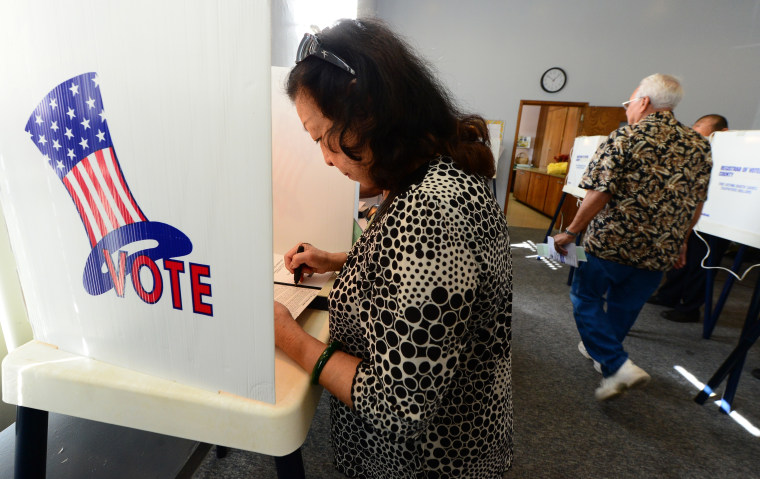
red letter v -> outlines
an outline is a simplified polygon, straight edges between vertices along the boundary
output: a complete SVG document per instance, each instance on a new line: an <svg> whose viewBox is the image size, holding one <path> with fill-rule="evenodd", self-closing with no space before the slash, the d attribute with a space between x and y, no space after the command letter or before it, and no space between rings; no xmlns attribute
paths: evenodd
<svg viewBox="0 0 760 479"><path fill-rule="evenodd" d="M105 261L109 271L117 296L124 297L125 287L125 275L126 251L119 251L119 270L117 275L115 271L110 252L104 249L103 252Z"/></svg>

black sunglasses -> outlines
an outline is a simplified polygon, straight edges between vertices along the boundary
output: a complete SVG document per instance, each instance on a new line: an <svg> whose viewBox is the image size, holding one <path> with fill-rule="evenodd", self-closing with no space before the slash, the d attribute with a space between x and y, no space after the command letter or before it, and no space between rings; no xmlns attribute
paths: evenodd
<svg viewBox="0 0 760 479"><path fill-rule="evenodd" d="M340 68L354 76L356 76L355 70L348 65L344 60L331 52L321 47L319 40L315 35L309 33L305 33L303 38L300 43L297 51L296 60L296 65L306 58L313 55L318 57Z"/></svg>

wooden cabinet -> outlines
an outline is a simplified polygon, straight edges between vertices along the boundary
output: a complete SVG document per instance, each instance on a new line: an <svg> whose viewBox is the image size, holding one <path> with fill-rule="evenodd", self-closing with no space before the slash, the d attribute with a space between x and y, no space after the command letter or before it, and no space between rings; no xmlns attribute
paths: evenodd
<svg viewBox="0 0 760 479"><path fill-rule="evenodd" d="M527 203L529 185L530 179L532 175L529 171L522 170L517 168L514 172L515 176L514 189L514 197L519 201L523 203Z"/></svg>
<svg viewBox="0 0 760 479"><path fill-rule="evenodd" d="M564 179L550 176L547 176L548 179L547 184L545 200L543 205L542 212L549 216L553 216L559 203L562 193L562 188L564 184Z"/></svg>
<svg viewBox="0 0 760 479"><path fill-rule="evenodd" d="M521 121L523 117L523 106L540 107L539 113L526 115L535 126L535 140L533 144L532 163L537 168L543 169L559 154L570 154L576 136L606 136L626 121L625 110L621 107L598 107L579 102L552 102L521 100L518 115L510 169L515 166L516 142L521 130ZM510 177L504 211L507 211L510 191L514 192L515 199L549 216L554 214L561 195L561 186L556 183L563 180L542 173L549 179L540 179L541 171L516 169ZM567 226L577 212L576 199L569 194L562 206L562 216L557 222Z"/></svg>
<svg viewBox="0 0 760 479"><path fill-rule="evenodd" d="M558 219L555 227L558 228L562 227L562 229L566 228L573 220L579 208L580 200L573 195L567 194L565 200L563 203L561 211L561 215Z"/></svg>
<svg viewBox="0 0 760 479"><path fill-rule="evenodd" d="M562 195L562 189L564 185L564 178L551 175L541 171L515 169L515 179L514 195L515 199L548 216L553 217ZM578 209L576 197L567 194L561 210L561 215L557 220L556 228L562 225L566 227L573 219Z"/></svg>
<svg viewBox="0 0 760 479"><path fill-rule="evenodd" d="M545 200L547 186L549 177L548 175L535 172L531 172L530 182L528 192L527 204L540 211L542 211Z"/></svg>
<svg viewBox="0 0 760 479"><path fill-rule="evenodd" d="M563 178L550 175L545 172L534 169L530 170L514 169L515 178L514 195L515 199L541 212L552 216L559 200L559 196L556 196L557 191L561 194L561 189L564 182ZM548 194L555 196L557 200L551 199L547 201ZM546 208L550 208L551 212L548 214ZM547 206L552 202L554 206ZM547 192L551 189L551 193Z"/></svg>

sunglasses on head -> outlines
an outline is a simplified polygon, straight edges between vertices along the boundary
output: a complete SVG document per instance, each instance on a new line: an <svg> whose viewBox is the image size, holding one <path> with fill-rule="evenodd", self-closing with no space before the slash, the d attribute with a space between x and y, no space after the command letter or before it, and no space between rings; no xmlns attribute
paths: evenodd
<svg viewBox="0 0 760 479"><path fill-rule="evenodd" d="M355 70L348 65L344 60L331 52L321 47L321 45L318 39L315 35L309 33L305 33L303 38L300 43L297 51L296 64L299 63L309 56L316 56L338 67L354 76L356 75Z"/></svg>

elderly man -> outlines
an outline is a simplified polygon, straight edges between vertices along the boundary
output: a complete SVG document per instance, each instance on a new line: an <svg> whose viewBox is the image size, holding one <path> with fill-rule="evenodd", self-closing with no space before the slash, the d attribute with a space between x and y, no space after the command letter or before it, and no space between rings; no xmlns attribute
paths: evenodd
<svg viewBox="0 0 760 479"><path fill-rule="evenodd" d="M702 260L707 252L707 246L695 235L690 235L688 241L686 264L683 268L673 269L667 272L664 282L656 293L646 301L650 303L674 308L660 312L662 317L671 321L680 322L698 322L700 318L700 309L705 301L706 270L701 267ZM728 123L725 117L717 114L710 114L700 117L691 128L707 138L714 132L728 130ZM729 240L702 233L702 237L707 241L714 238L715 249L710 253L718 264L730 244Z"/></svg>
<svg viewBox="0 0 760 479"><path fill-rule="evenodd" d="M711 163L709 142L698 133L677 121L672 112L683 96L679 81L669 75L655 74L643 79L627 101L623 103L629 125L614 131L595 153L579 185L588 191L574 219L564 232L554 236L555 249L566 255L565 246L573 241L585 229L584 245L588 259L575 272L570 295L577 327L582 340L578 348L600 365L603 378L595 394L598 401L613 398L629 388L645 384L651 377L629 359L622 343L646 301L659 285L664 271L685 264L685 245L692 228L700 216L710 177Z"/></svg>

